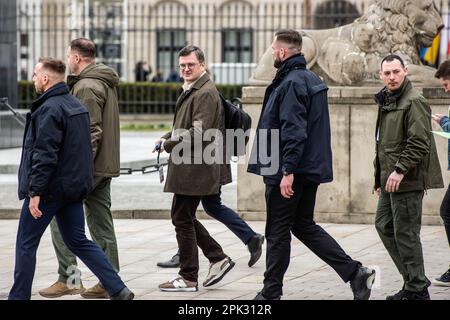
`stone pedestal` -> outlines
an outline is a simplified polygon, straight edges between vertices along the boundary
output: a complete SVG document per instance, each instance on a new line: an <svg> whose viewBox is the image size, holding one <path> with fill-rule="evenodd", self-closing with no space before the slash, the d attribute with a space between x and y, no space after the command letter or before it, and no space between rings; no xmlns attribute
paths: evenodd
<svg viewBox="0 0 450 320"><path fill-rule="evenodd" d="M377 201L378 197L372 193L373 179L373 161L375 154L375 125L377 114L377 109L373 96L381 87L331 87L328 92L332 139L334 181L320 186L318 191L315 214L317 221L339 223L373 223L375 215ZM266 214L264 194L264 187L261 177L246 172L246 162L238 165L237 210L245 217L249 219L265 219ZM424 198L423 211L423 224L440 224L439 207L447 188L435 190L429 190ZM246 87L243 91L243 101L245 110L252 116L254 129L257 125L265 91L265 87ZM440 88L419 88L430 102L433 113L440 113L447 114L450 101L450 95L445 95ZM447 170L447 139L435 135L445 186L449 184L449 176ZM433 130L439 130L439 126L433 123ZM249 143L249 152L253 142L252 138Z"/></svg>

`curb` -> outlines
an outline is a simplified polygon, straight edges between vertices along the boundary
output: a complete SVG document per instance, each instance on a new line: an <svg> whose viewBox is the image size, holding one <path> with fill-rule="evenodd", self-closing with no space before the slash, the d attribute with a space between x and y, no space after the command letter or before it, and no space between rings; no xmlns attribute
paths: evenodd
<svg viewBox="0 0 450 320"><path fill-rule="evenodd" d="M319 212L315 214L315 221L319 223L350 224L361 224L374 225L375 214L367 213L337 214L339 213L323 213ZM171 218L170 209L135 209L125 210L112 210L113 219L165 219L170 220ZM266 221L266 212L246 211L237 212L241 218L246 221ZM7 219L19 219L21 209L0 209L0 220ZM437 226L443 225L441 218L438 216L424 214L422 217L422 225ZM204 212L204 210L197 210L197 218L202 219L213 219Z"/></svg>

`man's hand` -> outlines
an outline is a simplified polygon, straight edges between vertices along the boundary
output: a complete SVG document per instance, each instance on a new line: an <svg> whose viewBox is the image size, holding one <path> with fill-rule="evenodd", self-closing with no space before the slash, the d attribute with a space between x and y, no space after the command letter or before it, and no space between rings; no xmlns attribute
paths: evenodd
<svg viewBox="0 0 450 320"><path fill-rule="evenodd" d="M445 116L442 114L433 114L432 116L432 120L438 124L439 126L440 124L440 122L442 118L443 117Z"/></svg>
<svg viewBox="0 0 450 320"><path fill-rule="evenodd" d="M289 174L289 175L283 177L281 181L280 186L281 193L283 197L289 199L294 193L292 187L294 179L294 175L293 174Z"/></svg>
<svg viewBox="0 0 450 320"><path fill-rule="evenodd" d="M42 212L39 210L40 196L35 196L31 198L30 197L29 208L30 212L32 216L36 219L40 218L42 216Z"/></svg>
<svg viewBox="0 0 450 320"><path fill-rule="evenodd" d="M378 197L379 196L381 195L381 188L377 188L375 191Z"/></svg>
<svg viewBox="0 0 450 320"><path fill-rule="evenodd" d="M387 192L394 192L398 190L399 188L399 186L404 177L404 174L400 174L395 171L393 171L390 175L388 179L386 184L386 188L385 188Z"/></svg>
<svg viewBox="0 0 450 320"><path fill-rule="evenodd" d="M155 146L152 152L153 153L159 150L161 151L159 152L163 152L164 151L164 147L163 145L166 140L166 139L161 138L161 139L156 140L155 142Z"/></svg>

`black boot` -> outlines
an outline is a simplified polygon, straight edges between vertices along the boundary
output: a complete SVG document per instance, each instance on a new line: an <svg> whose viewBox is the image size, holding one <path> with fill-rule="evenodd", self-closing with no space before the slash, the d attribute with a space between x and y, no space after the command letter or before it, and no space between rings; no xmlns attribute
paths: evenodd
<svg viewBox="0 0 450 320"><path fill-rule="evenodd" d="M251 267L258 261L262 254L262 246L264 242L264 236L261 234L257 234L253 235L249 242L247 244L248 249L250 253L250 258L248 264L249 267Z"/></svg>
<svg viewBox="0 0 450 320"><path fill-rule="evenodd" d="M429 293L427 288L424 288L422 291L418 292L414 292L408 291L409 295L407 300L431 300Z"/></svg>
<svg viewBox="0 0 450 320"><path fill-rule="evenodd" d="M275 298L267 298L264 296L263 296L262 292L258 292L256 296L252 299L255 300L280 300L281 298L281 296L279 296Z"/></svg>
<svg viewBox="0 0 450 320"><path fill-rule="evenodd" d="M406 295L406 289L405 291L403 287L400 291L393 295L390 295L386 297L386 300L402 300L403 296Z"/></svg>
<svg viewBox="0 0 450 320"><path fill-rule="evenodd" d="M110 300L133 300L135 295L134 294L134 293L130 291L127 287L124 287L120 292L110 297Z"/></svg>
<svg viewBox="0 0 450 320"><path fill-rule="evenodd" d="M158 262L157 265L158 267L169 268L178 268L180 265L180 255L179 250L170 260L162 262Z"/></svg>
<svg viewBox="0 0 450 320"><path fill-rule="evenodd" d="M366 267L360 266L355 275L351 281L350 280L350 285L354 296L354 300L368 300L371 293L371 289L375 279L375 270Z"/></svg>

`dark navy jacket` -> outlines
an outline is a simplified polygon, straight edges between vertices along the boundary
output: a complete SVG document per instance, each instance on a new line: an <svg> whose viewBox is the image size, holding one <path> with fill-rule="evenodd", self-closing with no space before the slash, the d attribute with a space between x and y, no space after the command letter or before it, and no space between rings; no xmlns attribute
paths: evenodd
<svg viewBox="0 0 450 320"><path fill-rule="evenodd" d="M18 175L19 181L19 200L27 197L30 191L37 192L44 201L80 201L92 190L93 172L93 163L90 132L90 123L88 111L74 96L70 95L66 84L62 82L55 85L33 102L31 112L27 114L27 120L25 129L21 162Z"/></svg>
<svg viewBox="0 0 450 320"><path fill-rule="evenodd" d="M267 88L259 121L256 131L256 135L248 167L248 172L264 176L265 183L278 183L282 177L282 170L289 173L300 174L308 180L317 183L331 182L333 178L330 125L328 108L327 87L319 77L312 72L306 69L306 61L303 55L296 55L286 60L279 69L271 85ZM267 161L271 156L276 157L276 150L272 150L271 143L280 145L278 159L279 164L274 172L267 170L274 160ZM279 130L278 141L271 141L271 128ZM276 133L272 137L277 138Z"/></svg>

